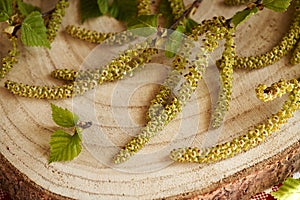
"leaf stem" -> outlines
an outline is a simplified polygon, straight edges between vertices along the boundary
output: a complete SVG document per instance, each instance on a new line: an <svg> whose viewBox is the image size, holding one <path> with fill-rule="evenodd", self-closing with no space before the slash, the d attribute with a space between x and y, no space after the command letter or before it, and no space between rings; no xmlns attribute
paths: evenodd
<svg viewBox="0 0 300 200"><path fill-rule="evenodd" d="M90 121L86 122L82 121L79 120L76 125L77 126L81 128L82 129L86 129L92 126L93 123Z"/></svg>

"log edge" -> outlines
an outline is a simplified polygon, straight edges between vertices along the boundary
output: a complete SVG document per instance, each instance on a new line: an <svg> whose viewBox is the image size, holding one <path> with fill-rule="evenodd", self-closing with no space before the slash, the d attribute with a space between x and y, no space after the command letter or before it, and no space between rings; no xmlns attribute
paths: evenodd
<svg viewBox="0 0 300 200"><path fill-rule="evenodd" d="M4 190L6 190L12 199L21 199L42 200L40 199L47 200L71 200L71 199L49 191L38 185L27 177L26 175L22 173L15 167L0 153L0 183Z"/></svg>
<svg viewBox="0 0 300 200"><path fill-rule="evenodd" d="M208 188L201 190L169 197L166 199L197 199L201 200L208 199L248 199L256 193L268 188L285 180L289 176L300 169L300 140L283 151L282 153L260 162L253 166L243 170L212 185ZM13 199L43 199L47 200L49 199L72 200L70 198L59 195L45 189L35 183L17 169L0 153L0 183L3 188L6 189Z"/></svg>

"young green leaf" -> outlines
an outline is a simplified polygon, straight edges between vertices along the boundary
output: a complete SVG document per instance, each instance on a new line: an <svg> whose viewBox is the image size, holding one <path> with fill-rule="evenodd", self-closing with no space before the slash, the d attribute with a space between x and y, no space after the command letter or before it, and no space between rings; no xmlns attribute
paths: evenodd
<svg viewBox="0 0 300 200"><path fill-rule="evenodd" d="M185 29L185 33L191 33L193 28L199 24L195 21L189 18L189 19L186 20L185 27L186 25Z"/></svg>
<svg viewBox="0 0 300 200"><path fill-rule="evenodd" d="M300 199L300 179L287 178L287 179L279 189L279 190L275 192L271 192L271 195L277 199L278 200L287 200L296 199Z"/></svg>
<svg viewBox="0 0 300 200"><path fill-rule="evenodd" d="M40 11L40 9L39 8L32 5L28 3L26 3L20 0L18 0L17 3L18 9L22 15L27 16L34 11Z"/></svg>
<svg viewBox="0 0 300 200"><path fill-rule="evenodd" d="M152 34L156 31L158 18L158 15L142 15L132 20L127 24L128 30L131 30L134 34L142 36L148 36Z"/></svg>
<svg viewBox="0 0 300 200"><path fill-rule="evenodd" d="M13 12L12 7L12 0L1 0L0 3L0 22L2 22L8 20L10 16L11 16Z"/></svg>
<svg viewBox="0 0 300 200"><path fill-rule="evenodd" d="M103 15L103 14L99 9L97 0L80 0L80 12L82 24L85 20L92 18L98 17Z"/></svg>
<svg viewBox="0 0 300 200"><path fill-rule="evenodd" d="M174 22L173 19L174 19L174 15L172 13L172 8L171 8L169 0L162 0L160 3L159 7L159 11L162 15L164 20L164 23L163 27L166 28L170 27Z"/></svg>
<svg viewBox="0 0 300 200"><path fill-rule="evenodd" d="M113 0L109 13L114 17L119 20L124 22L128 22L134 18L137 14L137 0Z"/></svg>
<svg viewBox="0 0 300 200"><path fill-rule="evenodd" d="M49 163L59 161L68 161L72 160L79 155L82 149L81 142L81 133L77 131L75 133L73 136L67 133L62 130L56 130L51 136L50 143L50 154Z"/></svg>
<svg viewBox="0 0 300 200"><path fill-rule="evenodd" d="M172 32L166 42L165 51L165 56L169 58L171 58L175 56L178 50L178 48L180 48L183 37L183 33L185 29L183 26L178 26L176 30Z"/></svg>
<svg viewBox="0 0 300 200"><path fill-rule="evenodd" d="M99 0L97 1L99 9L102 14L106 14L107 13L109 8L109 4L108 0Z"/></svg>
<svg viewBox="0 0 300 200"><path fill-rule="evenodd" d="M240 23L241 23L246 20L252 15L258 12L258 8L256 7L255 7L251 9L246 9L242 11L237 12L232 18L231 22L233 23L236 28Z"/></svg>
<svg viewBox="0 0 300 200"><path fill-rule="evenodd" d="M115 1L113 1L111 6L109 8L109 12L110 16L111 16L115 18L117 18L119 14L119 8L117 4L116 6L117 2Z"/></svg>
<svg viewBox="0 0 300 200"><path fill-rule="evenodd" d="M22 33L21 34L21 39L23 43L24 44L30 46L44 46L50 48L50 44L47 38L47 30L45 26L44 21L40 12L36 11L34 11L25 18L22 24L21 29Z"/></svg>
<svg viewBox="0 0 300 200"><path fill-rule="evenodd" d="M77 123L79 119L79 117L75 114L66 109L64 109L53 104L51 104L52 112L52 118L55 123L60 126L70 128L70 127L74 127Z"/></svg>
<svg viewBox="0 0 300 200"><path fill-rule="evenodd" d="M285 12L289 6L291 1L292 0L263 0L263 6L276 12Z"/></svg>

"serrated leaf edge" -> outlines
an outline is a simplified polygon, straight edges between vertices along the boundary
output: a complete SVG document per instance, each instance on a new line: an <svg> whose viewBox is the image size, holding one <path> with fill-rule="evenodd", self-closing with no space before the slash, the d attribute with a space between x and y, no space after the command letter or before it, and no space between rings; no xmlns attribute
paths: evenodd
<svg viewBox="0 0 300 200"><path fill-rule="evenodd" d="M50 145L50 156L48 161L48 165L49 164L53 162L66 161L70 161L77 157L81 152L82 150L81 140L82 142L81 132L77 131L76 130L74 135L71 135L62 130L57 130L51 135L51 139L49 143ZM56 134L62 134L59 136L57 135L57 137L60 137L60 138L64 137L66 138L64 143L58 144L57 145L56 149L60 147L58 146L65 145L65 148L68 148L69 151L67 153L69 154L65 157L61 157L63 156L61 155L58 156L59 152L55 155L53 155L54 146L56 142L53 141L56 136L55 133ZM74 137L78 137L79 141L77 145L76 143L74 147ZM69 145L73 145L70 149ZM76 150L76 152L73 151ZM67 144L65 143L68 142Z"/></svg>

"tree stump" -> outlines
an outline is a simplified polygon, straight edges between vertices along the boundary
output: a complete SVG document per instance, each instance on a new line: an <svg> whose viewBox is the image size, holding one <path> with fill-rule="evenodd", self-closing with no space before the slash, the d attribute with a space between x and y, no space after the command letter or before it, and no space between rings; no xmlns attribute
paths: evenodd
<svg viewBox="0 0 300 200"><path fill-rule="evenodd" d="M275 64L262 69L251 71L235 70L234 74L232 102L223 127L218 133L208 131L211 112L211 96L217 92L215 85L209 85L210 77L218 77L213 73L202 82L186 108L161 134L153 139L137 156L132 158L131 163L118 166L111 163L112 155L145 125L144 117L150 101L158 90L160 84L167 75L167 68L161 68L156 65L150 65L135 74L132 78L102 85L85 96L67 100L51 101L22 98L10 94L3 86L5 79L1 81L0 113L2 117L0 128L0 160L1 184L8 189L13 198L18 199L181 199L189 198L202 199L247 199L253 194L282 181L300 167L300 133L299 129L300 113L296 114L282 129L274 134L264 143L253 149L229 159L212 164L183 164L173 163L166 154L173 144L189 146L208 145L203 142L224 142L244 133L254 125L261 122L280 108L286 96L272 102L262 103L255 96L255 87L262 82L268 85L282 78L288 79L300 76L299 65L290 66L288 55ZM76 40L61 31L49 50L43 48L21 47L19 62L6 78L27 84L44 85L63 84L49 76L52 70L59 68L79 69L83 63L90 61L108 61L109 49L98 56L95 45ZM51 119L51 103L77 111L84 111L88 110L80 99L94 108L96 122L92 129L86 131L84 147L82 153L73 162L48 164L50 135L58 128ZM291 19L290 10L286 13L275 13L265 10L252 17L238 28L236 34L237 52L239 56L258 55L272 48L280 39L288 28ZM216 1L204 1L193 17L198 22L216 16L222 15L228 18L245 7L226 7L221 0ZM87 28L107 32L124 30L122 24L107 16L87 21L83 26ZM80 21L77 10L78 2L71 1L62 25L75 24ZM5 43L5 37L1 36L1 52L0 56L4 56L9 45ZM104 141L96 137L100 130L110 144L98 144ZM157 57L155 61L164 63L163 57ZM53 2L43 7L44 11L53 5ZM218 59L217 55L212 55L212 61Z"/></svg>

